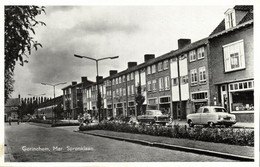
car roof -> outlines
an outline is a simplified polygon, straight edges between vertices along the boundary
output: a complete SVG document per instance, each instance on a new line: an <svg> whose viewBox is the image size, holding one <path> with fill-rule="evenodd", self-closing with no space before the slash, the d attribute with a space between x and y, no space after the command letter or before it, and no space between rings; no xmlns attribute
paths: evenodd
<svg viewBox="0 0 260 167"><path fill-rule="evenodd" d="M223 108L225 107L219 106L203 106L200 108Z"/></svg>

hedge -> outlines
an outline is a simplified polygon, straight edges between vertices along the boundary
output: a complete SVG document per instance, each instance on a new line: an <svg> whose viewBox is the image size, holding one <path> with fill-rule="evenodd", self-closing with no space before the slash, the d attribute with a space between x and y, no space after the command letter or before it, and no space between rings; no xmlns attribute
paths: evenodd
<svg viewBox="0 0 260 167"><path fill-rule="evenodd" d="M80 131L95 130L107 130L121 132L133 133L150 135L157 136L162 136L174 138L183 138L210 142L223 143L235 145L250 146L254 146L254 130L250 129L246 129L228 128L207 128L196 126L193 128L189 128L186 126L175 125L171 127L161 126L162 125L154 126L156 125L151 126L143 125L131 124L111 122L103 122L96 125L92 125L80 126L79 129Z"/></svg>

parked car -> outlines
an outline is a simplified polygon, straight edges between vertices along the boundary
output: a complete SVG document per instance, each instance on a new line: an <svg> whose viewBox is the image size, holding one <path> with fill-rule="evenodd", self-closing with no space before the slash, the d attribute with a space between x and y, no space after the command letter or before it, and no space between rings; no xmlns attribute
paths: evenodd
<svg viewBox="0 0 260 167"><path fill-rule="evenodd" d="M196 113L188 114L187 117L187 122L191 128L192 127L195 125L207 125L210 127L212 127L216 125L224 125L227 127L231 126L236 123L236 116L233 114L229 114L225 108L218 106L203 106L198 109Z"/></svg>
<svg viewBox="0 0 260 167"><path fill-rule="evenodd" d="M166 125L167 122L169 122L169 116L167 115L162 114L162 111L160 110L147 110L144 115L141 115L137 116L137 120L142 123L148 123L152 124L156 123L159 124Z"/></svg>

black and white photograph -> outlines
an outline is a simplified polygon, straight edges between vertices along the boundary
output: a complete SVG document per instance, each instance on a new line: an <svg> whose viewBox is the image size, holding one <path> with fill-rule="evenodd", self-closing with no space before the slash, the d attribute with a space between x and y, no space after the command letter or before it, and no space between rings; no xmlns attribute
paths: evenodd
<svg viewBox="0 0 260 167"><path fill-rule="evenodd" d="M4 54L1 69L2 73L1 124L0 166L162 166L187 166L193 164L201 166L216 165L245 166L259 166L259 85L258 66L259 58L258 33L254 26L258 27L259 2L253 0L241 1L196 1L124 1L59 1L55 2L29 1L20 2L4 0L1 6L2 34L1 50Z"/></svg>

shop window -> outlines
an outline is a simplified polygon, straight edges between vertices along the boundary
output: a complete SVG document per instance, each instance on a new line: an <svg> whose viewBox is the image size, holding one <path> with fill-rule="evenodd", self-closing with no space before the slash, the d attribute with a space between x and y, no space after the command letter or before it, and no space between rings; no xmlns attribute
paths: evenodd
<svg viewBox="0 0 260 167"><path fill-rule="evenodd" d="M245 63L244 48L244 44L243 40L241 40L236 42L223 46L225 66L225 72L233 71L238 70L245 68Z"/></svg>
<svg viewBox="0 0 260 167"><path fill-rule="evenodd" d="M192 95L192 100L204 100L208 98L207 96L207 92L200 92L198 93L194 93L190 94Z"/></svg>
<svg viewBox="0 0 260 167"><path fill-rule="evenodd" d="M231 95L231 101L232 101L231 105L232 107L232 111L236 112L237 111L253 111L254 109L254 91L235 91L237 92L232 92Z"/></svg>
<svg viewBox="0 0 260 167"><path fill-rule="evenodd" d="M153 98L155 99L148 99L148 103L151 105L155 105L158 104L157 99L158 98Z"/></svg>
<svg viewBox="0 0 260 167"><path fill-rule="evenodd" d="M170 97L164 97L160 98L160 103L166 103L170 102Z"/></svg>

